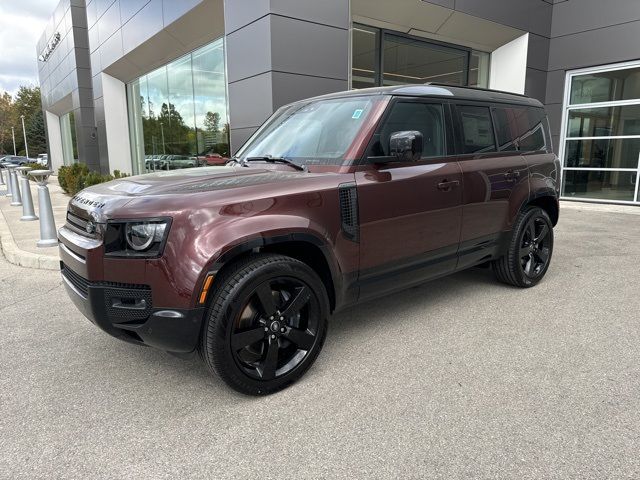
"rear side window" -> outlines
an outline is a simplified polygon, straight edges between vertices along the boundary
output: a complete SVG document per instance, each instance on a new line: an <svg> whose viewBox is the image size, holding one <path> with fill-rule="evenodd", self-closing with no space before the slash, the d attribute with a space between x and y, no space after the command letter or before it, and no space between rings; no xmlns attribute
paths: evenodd
<svg viewBox="0 0 640 480"><path fill-rule="evenodd" d="M477 106L458 106L462 129L463 153L467 154L474 153L482 153L496 151L492 122L489 108Z"/></svg>
<svg viewBox="0 0 640 480"><path fill-rule="evenodd" d="M492 108L499 150L504 151L516 150L525 151L533 151L546 150L545 133L544 127L546 115L543 109L537 108L515 106L501 107Z"/></svg>
<svg viewBox="0 0 640 480"><path fill-rule="evenodd" d="M423 157L445 156L444 123L443 105L439 104L414 102L396 102L393 106L380 131L379 142L373 149L376 155L389 156L389 141L392 134L401 131L420 131L423 136Z"/></svg>

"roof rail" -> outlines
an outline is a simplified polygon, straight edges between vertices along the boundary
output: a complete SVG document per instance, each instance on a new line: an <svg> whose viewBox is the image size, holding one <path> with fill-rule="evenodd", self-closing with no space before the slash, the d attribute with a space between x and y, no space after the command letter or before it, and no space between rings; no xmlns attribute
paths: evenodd
<svg viewBox="0 0 640 480"><path fill-rule="evenodd" d="M466 89L470 89L482 91L500 93L517 96L525 98L531 98L526 95L513 92L506 91L494 89L480 87L464 86L448 84L436 82L425 82L424 85L445 87L449 87Z"/></svg>

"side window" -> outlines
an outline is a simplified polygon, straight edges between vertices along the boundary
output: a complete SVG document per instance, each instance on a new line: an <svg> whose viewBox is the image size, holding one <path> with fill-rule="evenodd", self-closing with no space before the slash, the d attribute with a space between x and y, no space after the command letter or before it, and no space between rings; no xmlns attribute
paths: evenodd
<svg viewBox="0 0 640 480"><path fill-rule="evenodd" d="M380 131L378 143L374 147L374 154L385 156L389 155L389 139L394 132L415 130L421 132L423 136L423 157L445 156L444 121L443 106L439 104L414 102L397 102L393 106Z"/></svg>
<svg viewBox="0 0 640 480"><path fill-rule="evenodd" d="M492 108L498 143L499 150L504 151L514 150L529 151L545 150L546 146L544 128L544 122L546 115L543 109L538 108L514 106L502 107Z"/></svg>
<svg viewBox="0 0 640 480"><path fill-rule="evenodd" d="M458 106L462 128L463 154L491 152L496 150L494 136L489 107L471 106Z"/></svg>
<svg viewBox="0 0 640 480"><path fill-rule="evenodd" d="M518 149L517 139L518 135L517 130L517 122L514 108L497 107L492 109L493 116L499 151L514 151Z"/></svg>
<svg viewBox="0 0 640 480"><path fill-rule="evenodd" d="M546 115L544 110L540 108L526 108L526 123L519 136L519 145L521 151L535 151L546 150L546 146L544 130L544 126Z"/></svg>

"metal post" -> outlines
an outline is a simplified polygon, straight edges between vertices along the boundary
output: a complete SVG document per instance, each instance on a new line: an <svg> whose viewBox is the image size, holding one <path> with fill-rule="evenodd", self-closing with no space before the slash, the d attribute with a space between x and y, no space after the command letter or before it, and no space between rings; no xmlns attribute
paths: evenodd
<svg viewBox="0 0 640 480"><path fill-rule="evenodd" d="M22 190L23 210L23 214L20 220L23 221L33 221L38 219L35 213L33 201L30 188L30 181L27 173L32 170L30 167L19 167L15 169L20 178Z"/></svg>
<svg viewBox="0 0 640 480"><path fill-rule="evenodd" d="M25 146L25 155L28 159L29 158L29 154L28 149L26 132L24 120L24 115L21 115L22 125L24 138Z"/></svg>
<svg viewBox="0 0 640 480"><path fill-rule="evenodd" d="M28 173L35 179L38 184L38 198L40 218L40 239L37 243L37 247L49 247L58 245L57 234L51 201L47 184L49 176L53 173L51 170L33 170Z"/></svg>
<svg viewBox="0 0 640 480"><path fill-rule="evenodd" d="M11 187L11 194L12 192L11 201L10 206L21 206L22 202L20 189L18 183L17 175L15 171L16 165L11 164L11 165L7 167L9 170L10 181Z"/></svg>
<svg viewBox="0 0 640 480"><path fill-rule="evenodd" d="M12 196L11 189L11 181L10 172L8 166L11 163L6 162L2 162L1 166L5 169L7 176L7 182L6 180L7 185L7 189L5 195L6 197Z"/></svg>
<svg viewBox="0 0 640 480"><path fill-rule="evenodd" d="M5 186L4 177L4 175L2 171L4 167L0 163L0 185Z"/></svg>
<svg viewBox="0 0 640 480"><path fill-rule="evenodd" d="M17 156L17 153L15 139L15 134L14 127L11 128L12 132L13 146L14 152L14 156Z"/></svg>

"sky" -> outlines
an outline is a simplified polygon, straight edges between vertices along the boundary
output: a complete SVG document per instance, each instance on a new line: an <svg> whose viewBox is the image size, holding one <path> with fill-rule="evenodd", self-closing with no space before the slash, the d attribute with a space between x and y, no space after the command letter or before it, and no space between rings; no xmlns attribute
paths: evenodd
<svg viewBox="0 0 640 480"><path fill-rule="evenodd" d="M20 85L34 86L38 84L36 44L60 0L0 0L0 95L4 90L14 95Z"/></svg>

